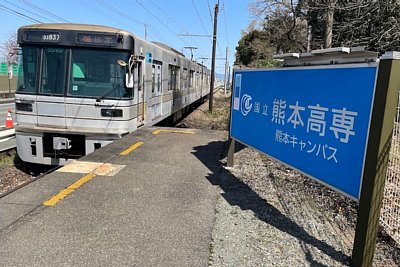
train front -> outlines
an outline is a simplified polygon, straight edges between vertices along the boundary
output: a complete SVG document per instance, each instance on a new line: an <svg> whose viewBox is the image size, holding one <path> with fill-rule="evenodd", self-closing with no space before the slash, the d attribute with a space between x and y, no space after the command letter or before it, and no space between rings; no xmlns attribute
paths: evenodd
<svg viewBox="0 0 400 267"><path fill-rule="evenodd" d="M19 58L19 72L17 89L15 94L16 108L16 131L17 149L19 156L23 161L42 164L61 165L85 155L109 143L136 128L137 118L134 107L137 103L134 94L133 86L127 85L126 81L129 63L133 49L133 37L127 33L113 28L90 25L64 24L40 24L22 27L18 30Z"/></svg>

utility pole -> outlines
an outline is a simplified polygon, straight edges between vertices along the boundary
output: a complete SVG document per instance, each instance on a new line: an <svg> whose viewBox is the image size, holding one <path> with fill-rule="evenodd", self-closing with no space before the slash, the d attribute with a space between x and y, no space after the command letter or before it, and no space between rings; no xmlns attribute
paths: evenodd
<svg viewBox="0 0 400 267"><path fill-rule="evenodd" d="M218 1L218 2L215 6L214 23L213 38L212 57L211 77L210 86L209 106L209 112L212 113L213 109L213 92L214 88L215 72L215 60L216 48L217 28L217 20L219 5L219 0Z"/></svg>
<svg viewBox="0 0 400 267"><path fill-rule="evenodd" d="M228 74L227 72L228 68L228 47L226 47L226 53L225 64L224 79L224 93L226 96L227 90Z"/></svg>

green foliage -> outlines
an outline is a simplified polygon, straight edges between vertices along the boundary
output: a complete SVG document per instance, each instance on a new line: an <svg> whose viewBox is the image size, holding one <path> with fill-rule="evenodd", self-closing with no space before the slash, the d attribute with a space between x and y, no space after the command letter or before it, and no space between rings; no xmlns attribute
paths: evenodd
<svg viewBox="0 0 400 267"><path fill-rule="evenodd" d="M310 49L320 49L330 42L326 42L329 36L326 32L332 31L332 47L346 46L351 47L364 46L368 50L380 52L400 50L400 0L356 0L352 1L332 0L299 0L295 1L279 0L253 0L250 8L253 14L261 18L259 29L251 29L243 35L238 44L236 56L237 62L250 67L274 67L277 63L272 60L272 55L280 53L295 52L305 52L307 48L307 31L311 29L310 42ZM333 24L328 24L328 14L333 14Z"/></svg>
<svg viewBox="0 0 400 267"><path fill-rule="evenodd" d="M12 150L5 153L0 154L0 169L8 167L13 166L14 160L16 156L16 154L15 150Z"/></svg>

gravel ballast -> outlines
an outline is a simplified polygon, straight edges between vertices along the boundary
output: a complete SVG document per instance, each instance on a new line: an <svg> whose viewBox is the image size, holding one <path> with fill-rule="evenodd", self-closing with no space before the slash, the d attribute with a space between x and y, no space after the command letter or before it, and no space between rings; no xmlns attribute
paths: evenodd
<svg viewBox="0 0 400 267"><path fill-rule="evenodd" d="M210 250L209 266L217 267L222 266L349 266L355 231L357 203L305 176L267 157L252 149L238 145L238 151L235 155L235 164L233 168L221 168L213 182L221 189L216 208L216 215ZM219 92L214 96L214 111L212 115L208 113L208 102L202 105L178 125L182 127L221 130L227 130L229 111L229 97ZM374 259L374 266L400 266L400 249L381 229L378 239ZM222 166L226 163L226 150L221 155Z"/></svg>

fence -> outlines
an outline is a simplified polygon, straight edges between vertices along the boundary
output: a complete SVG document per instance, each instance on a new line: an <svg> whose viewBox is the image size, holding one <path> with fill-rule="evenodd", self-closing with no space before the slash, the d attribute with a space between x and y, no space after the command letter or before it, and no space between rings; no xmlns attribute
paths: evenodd
<svg viewBox="0 0 400 267"><path fill-rule="evenodd" d="M384 192L384 197L382 207L380 220L381 224L389 235L400 245L400 92L399 94L399 100L397 108L397 112L394 123L394 127L392 140L388 166L386 182Z"/></svg>

